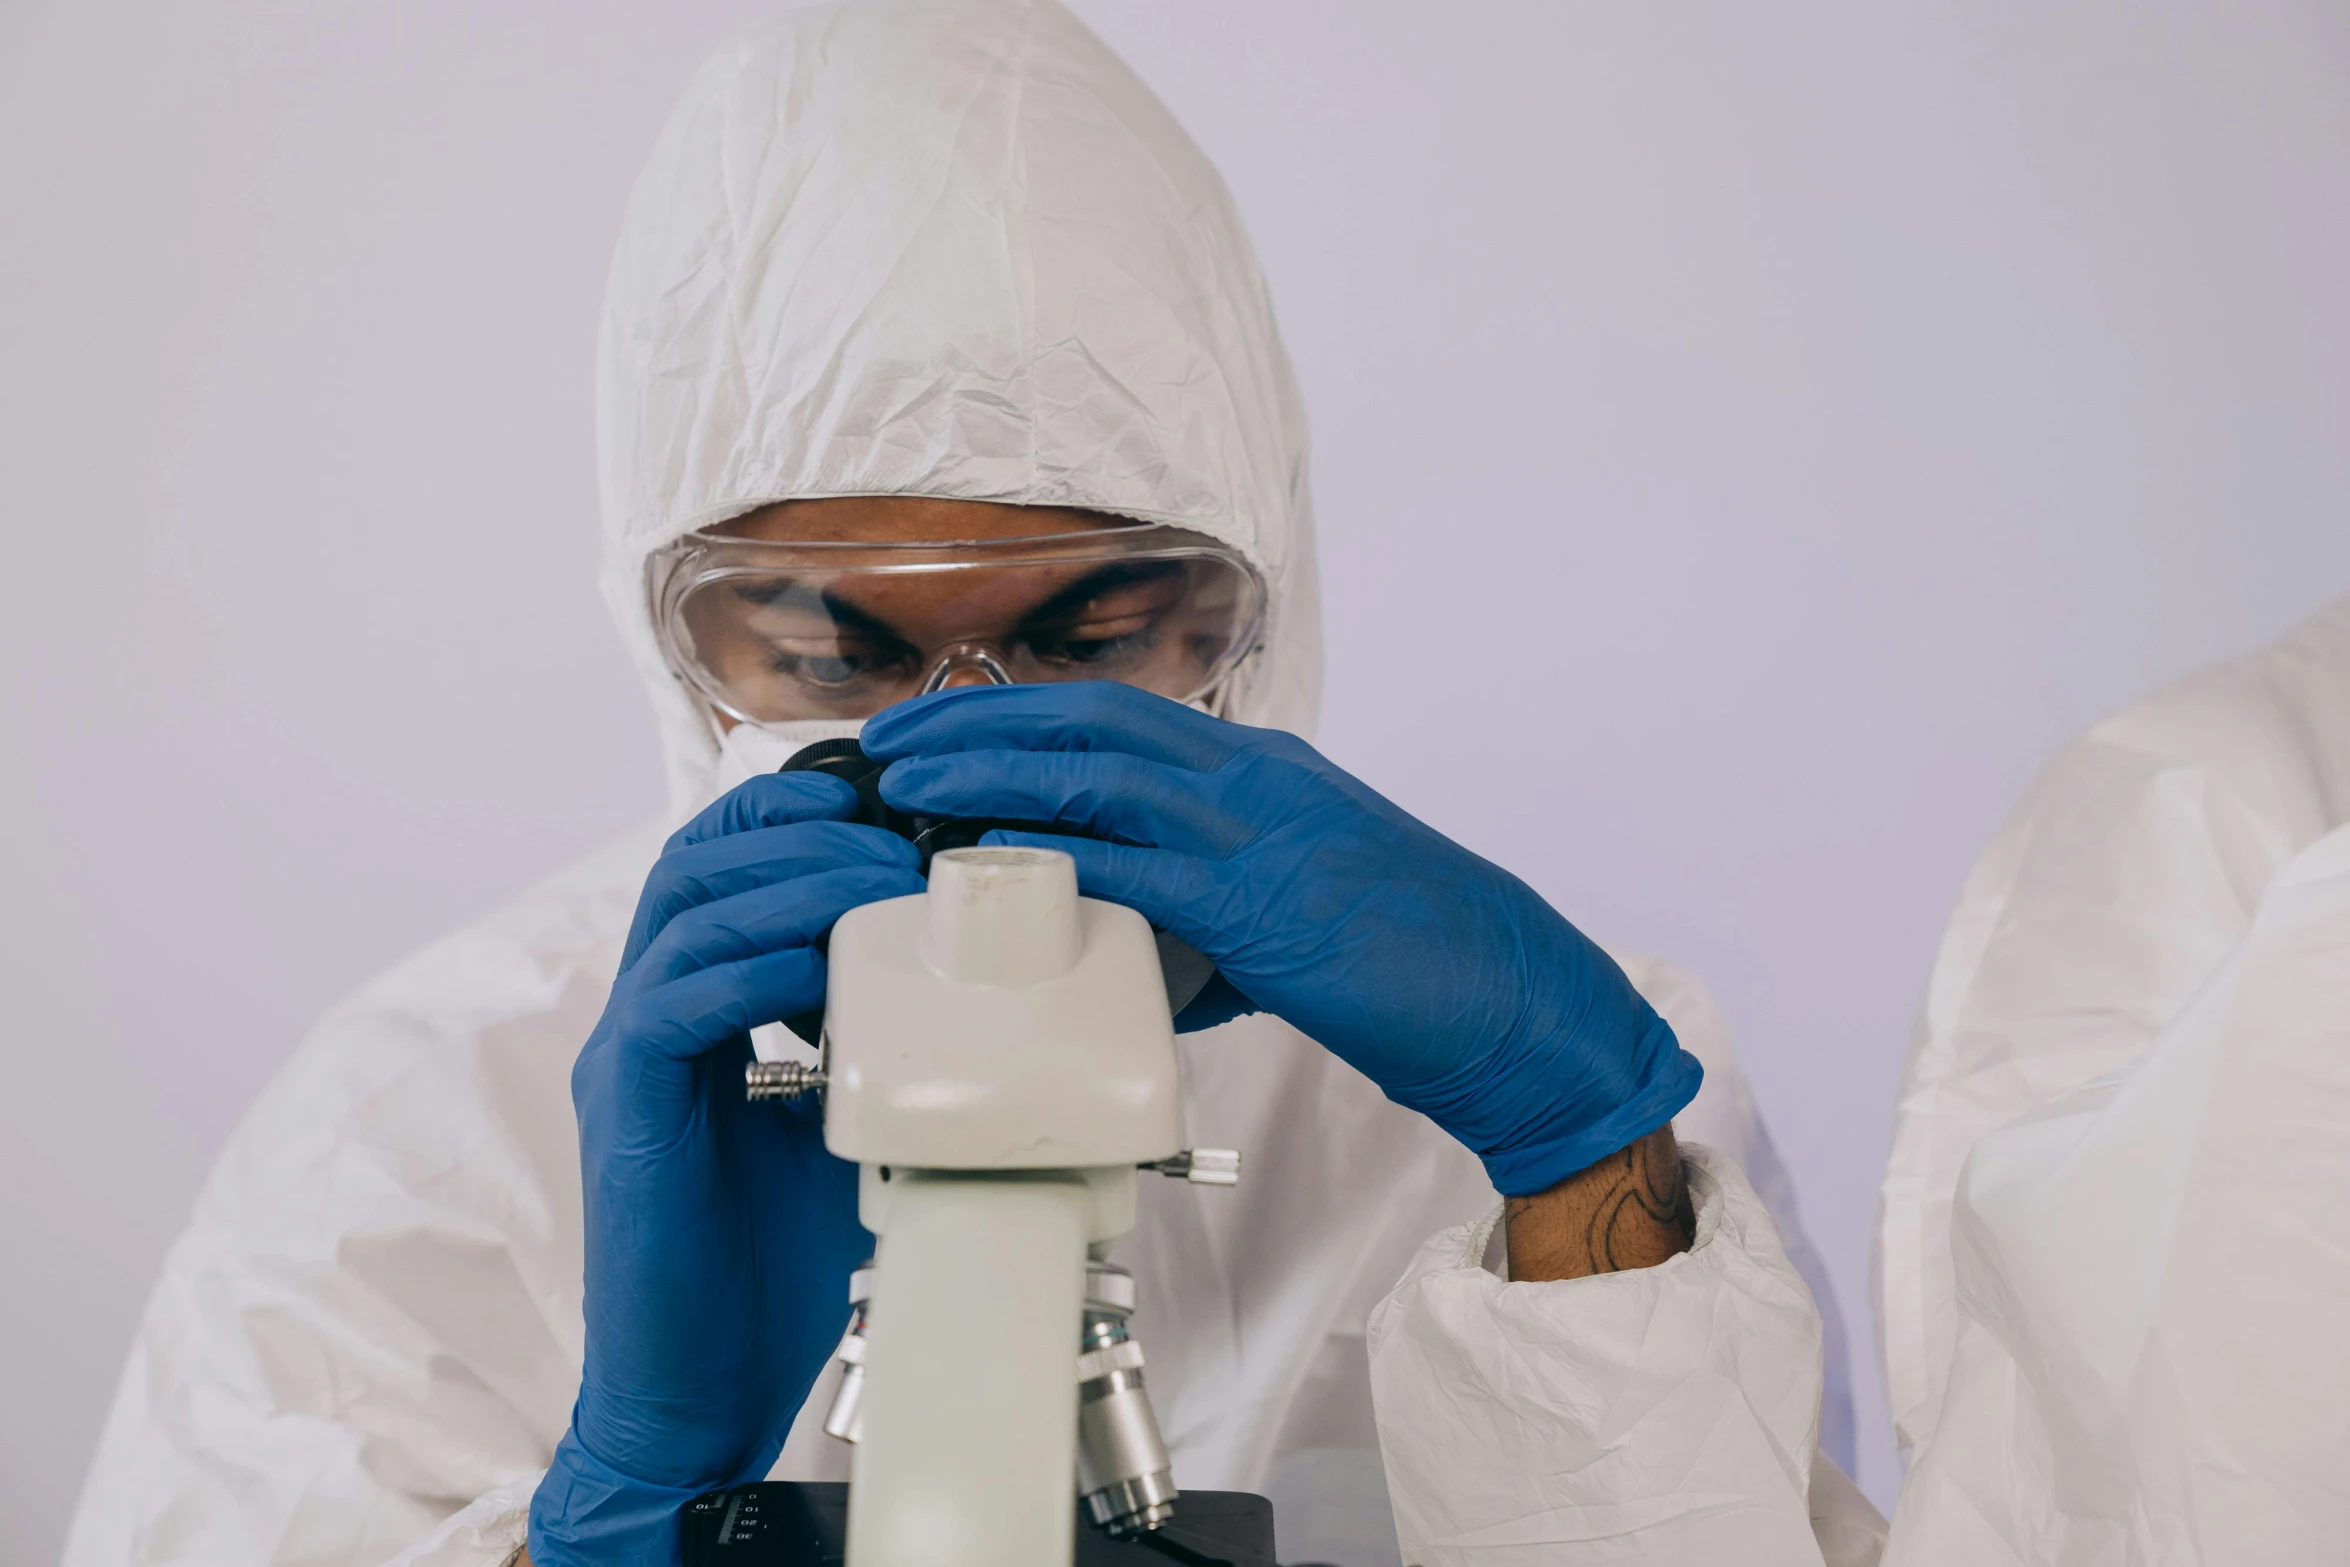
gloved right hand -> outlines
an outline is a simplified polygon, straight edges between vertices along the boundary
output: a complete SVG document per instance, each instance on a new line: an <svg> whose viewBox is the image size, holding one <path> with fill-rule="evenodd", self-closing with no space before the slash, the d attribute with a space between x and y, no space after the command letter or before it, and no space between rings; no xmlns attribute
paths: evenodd
<svg viewBox="0 0 2350 1567"><path fill-rule="evenodd" d="M846 1319L846 1281L872 1244L856 1218L856 1167L828 1154L812 1108L744 1103L749 1029L821 1007L826 963L814 944L848 908L923 890L913 846L893 833L852 824L853 789L820 773L760 776L731 792L670 839L644 887L608 1005L575 1066L571 1083L580 1127L585 1227L585 1367L571 1425L531 1506L528 1547L536 1567L675 1562L679 1552L677 1509L703 1491L764 1478Z"/></svg>
<svg viewBox="0 0 2350 1567"><path fill-rule="evenodd" d="M870 757L890 763L879 787L886 802L909 813L1058 823L1090 834L1079 839L992 830L983 840L1057 848L1074 856L1081 891L1134 908L1211 959L1240 999L1280 1016L1476 1151L1503 1195L1534 1195L1661 1127L1696 1095L1703 1070L1616 965L1526 884L1408 815L1293 735L1229 723L1131 686L1088 682L943 690L891 707L866 724L860 742Z"/></svg>

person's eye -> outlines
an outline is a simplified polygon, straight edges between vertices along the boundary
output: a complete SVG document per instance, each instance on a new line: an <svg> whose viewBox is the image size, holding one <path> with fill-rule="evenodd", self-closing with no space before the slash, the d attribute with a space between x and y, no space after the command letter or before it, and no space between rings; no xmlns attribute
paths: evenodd
<svg viewBox="0 0 2350 1567"><path fill-rule="evenodd" d="M885 673L904 659L895 650L836 644L820 648L796 648L780 644L770 650L769 665L775 673L817 689L838 689Z"/></svg>
<svg viewBox="0 0 2350 1567"><path fill-rule="evenodd" d="M1155 616L1141 614L1041 630L1028 637L1029 646L1037 656L1048 661L1081 666L1112 663L1147 652L1154 640Z"/></svg>

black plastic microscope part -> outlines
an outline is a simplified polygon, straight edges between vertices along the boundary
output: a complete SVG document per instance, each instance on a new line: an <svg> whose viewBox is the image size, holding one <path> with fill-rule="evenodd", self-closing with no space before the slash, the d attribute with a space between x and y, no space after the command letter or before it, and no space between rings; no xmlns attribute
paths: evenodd
<svg viewBox="0 0 2350 1567"><path fill-rule="evenodd" d="M942 850L977 846L986 832L997 829L1065 837L1088 837L1059 824L1029 821L932 817L899 811L882 799L879 782L886 765L869 759L855 738L819 741L791 755L780 772L816 771L840 778L857 790L858 806L855 822L889 831L912 842L920 853L920 869L927 876L932 856ZM1184 1032L1255 1010L1217 971L1212 961L1185 942L1165 931L1154 931L1172 1014ZM818 1043L822 1013L809 1013L787 1020L786 1026L810 1044ZM1183 1014L1196 1003L1198 1010L1188 1017Z"/></svg>
<svg viewBox="0 0 2350 1567"><path fill-rule="evenodd" d="M840 1567L844 1562L848 1486L835 1482L767 1482L708 1493L688 1504L682 1513L683 1567ZM1264 1497L1238 1492L1184 1491L1174 1504L1174 1516L1161 1529L1125 1539L1112 1538L1079 1518L1076 1533L1076 1567L1276 1567L1272 1506Z"/></svg>
<svg viewBox="0 0 2350 1567"><path fill-rule="evenodd" d="M855 738L846 738L817 742L795 753L779 770L784 772L815 771L843 779L858 791L858 809L854 820L861 824L880 828L912 841L920 854L920 870L927 876L932 855L941 850L977 846L985 832L994 828L1059 836L1077 836L1064 827L1049 823L1007 820L975 820L924 816L899 811L884 801L878 788L885 765L868 758Z"/></svg>

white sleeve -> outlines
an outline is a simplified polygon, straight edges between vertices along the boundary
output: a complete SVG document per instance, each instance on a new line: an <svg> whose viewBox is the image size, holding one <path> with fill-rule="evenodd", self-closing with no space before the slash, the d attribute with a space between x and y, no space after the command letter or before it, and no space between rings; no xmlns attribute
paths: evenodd
<svg viewBox="0 0 2350 1567"><path fill-rule="evenodd" d="M549 1440L496 1389L483 1359L445 1338L431 1350L405 1342L425 1332L350 1280L322 1281L299 1254L236 1245L206 1215L176 1249L140 1329L82 1493L64 1555L65 1567L164 1567L213 1562L369 1567L500 1567L515 1551ZM464 1284L464 1250L411 1231L399 1257L427 1287ZM494 1295L480 1303L483 1332L543 1355L534 1314Z"/></svg>
<svg viewBox="0 0 2350 1567"><path fill-rule="evenodd" d="M450 1518L423 1541L386 1561L382 1567L503 1567L519 1554L526 1542L529 1506L544 1471L515 1479L487 1493Z"/></svg>
<svg viewBox="0 0 2350 1567"><path fill-rule="evenodd" d="M2245 939L2136 1060L1976 1139L1959 1179L1950 1221L1957 1332L1940 1420L1909 1468L1886 1561L1916 1567L2059 1561L2289 1563L2340 1561L2350 1530L2350 1423L2342 1414L2350 1370L2344 1303L2350 1300L2350 1136L2350 826L2306 849L2266 889Z"/></svg>
<svg viewBox="0 0 2350 1567"><path fill-rule="evenodd" d="M139 1329L80 1500L64 1556L66 1567L192 1567L203 1562L324 1567L500 1567L521 1541L522 1514L561 1422L576 1359L560 1328L567 1301L536 1279L527 1246L499 1233L474 1204L416 1180L397 1181L349 1118L325 1117L311 1138L282 1138L273 1105L255 1119L265 1135L240 1134L166 1265ZM483 1163L493 1154L484 1138L471 1145Z"/></svg>
<svg viewBox="0 0 2350 1567"><path fill-rule="evenodd" d="M2245 939L2264 889L2298 853L2341 824L2350 756L2350 600L2343 600L2274 646L2201 672L2099 724L2063 749L2026 791L1973 867L1942 936L1905 1070L1881 1195L1875 1265L1879 1338L1896 1441L1915 1457L1934 1441L1962 1327L1951 1223L1963 1166L1980 1139L2137 1060Z"/></svg>
<svg viewBox="0 0 2350 1567"><path fill-rule="evenodd" d="M578 1383L581 1338L577 1164L565 1075L599 997L586 959L476 933L430 949L328 1016L236 1132L168 1258L142 1319L68 1537L65 1567L382 1567L499 1567L521 1541L523 1508L565 1425Z"/></svg>
<svg viewBox="0 0 2350 1567"><path fill-rule="evenodd" d="M1683 1148L1698 1222L1693 1249L1658 1266L1573 1281L1507 1282L1486 1261L1500 1213L1435 1236L1370 1320L1372 1394L1404 1560L1415 1567L1553 1567L1564 1562L1786 1564L1868 1567L1884 1534L1866 1499L1816 1454L1822 1365L1819 1317L1758 1199L1730 1159L1693 1144Z"/></svg>
<svg viewBox="0 0 2350 1567"><path fill-rule="evenodd" d="M1701 1062L1705 1076L1695 1100L1675 1115L1672 1125L1682 1145L1698 1144L1732 1161L1765 1210L1782 1252L1806 1285L1821 1318L1823 1380L1820 1415L1821 1450L1847 1466L1854 1461L1856 1449L1849 1336L1825 1264L1802 1224L1793 1181L1760 1115L1725 1019L1702 983L1677 965L1653 956L1626 954L1617 959L1644 997L1668 1021L1683 1048Z"/></svg>

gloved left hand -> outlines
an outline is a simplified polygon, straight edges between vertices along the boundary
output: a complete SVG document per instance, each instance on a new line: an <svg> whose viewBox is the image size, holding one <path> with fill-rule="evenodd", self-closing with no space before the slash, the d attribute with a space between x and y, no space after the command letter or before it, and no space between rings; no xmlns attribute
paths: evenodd
<svg viewBox="0 0 2350 1567"><path fill-rule="evenodd" d="M580 1130L586 1249L586 1363L572 1422L532 1503L528 1544L537 1567L624 1567L677 1560L679 1508L704 1490L763 1478L847 1318L847 1277L869 1255L870 1238L857 1222L855 1166L828 1153L813 1105L746 1104L747 1031L821 1006L827 967L815 944L848 908L922 890L914 847L899 836L849 822L857 801L848 784L819 773L753 778L673 836L647 880L608 1004L571 1074Z"/></svg>
<svg viewBox="0 0 2350 1567"><path fill-rule="evenodd" d="M1695 1096L1702 1070L1611 960L1521 881L1420 823L1289 734L1231 724L1122 684L1079 683L952 690L908 701L869 720L860 740L868 755L889 762L881 792L898 809L937 815L1062 823L1109 841L995 832L986 839L1061 849L1074 855L1083 892L1130 906L1208 955L1232 987L1353 1064L1396 1101L1425 1113L1479 1155L1505 1195L1535 1194L1657 1129Z"/></svg>

